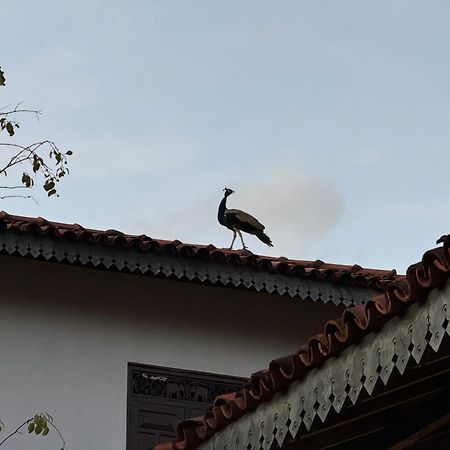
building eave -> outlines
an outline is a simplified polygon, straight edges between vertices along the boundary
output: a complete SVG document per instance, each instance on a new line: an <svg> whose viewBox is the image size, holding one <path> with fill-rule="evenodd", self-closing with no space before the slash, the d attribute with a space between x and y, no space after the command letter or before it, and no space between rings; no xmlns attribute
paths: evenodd
<svg viewBox="0 0 450 450"><path fill-rule="evenodd" d="M198 447L199 450L225 450L231 447L235 450L263 449L269 450L275 440L280 448L287 444L286 439L293 440L299 439L310 431L314 422L324 423L331 412L339 414L351 405L356 405L363 394L371 396L377 383L382 382L382 386L387 386L393 374L401 376L420 364L427 349L431 349L437 356L444 356L440 351L442 341L450 337L450 329L448 322L450 307L450 282L445 289L432 291L424 303L416 303L409 308L404 316L392 318L382 329L368 334L359 343L343 351L338 357L330 358L321 366L315 368L302 379L291 384L286 392L279 392L273 398L229 425L224 430L213 434L210 439Z"/></svg>
<svg viewBox="0 0 450 450"><path fill-rule="evenodd" d="M239 392L217 397L210 409L205 416L179 423L177 441L156 445L157 450L193 450L209 441L215 442L215 435L227 433L228 442L234 447L243 444L241 435L237 442L231 432L236 421L249 420L266 428L266 422L258 416L259 411L271 410L271 402L283 397L285 409L290 404L292 410L294 400L301 419L285 419L290 432L295 437L302 422L308 431L317 415L324 422L332 406L338 412L347 397L356 402L363 388L370 395L378 379L387 384L394 368L402 376L409 361L420 362L427 347L435 352L439 351L442 340L450 334L449 282L450 272L450 235L442 237L443 247L429 250L422 256L422 261L409 267L405 279L387 285L385 291L369 300L366 304L345 309L339 319L326 321L322 333L312 337L296 353L271 361L268 368L255 373ZM288 400L283 392L299 388L304 394ZM278 427L270 428L274 436L266 438L272 443L278 432Z"/></svg>
<svg viewBox="0 0 450 450"><path fill-rule="evenodd" d="M103 270L109 270L231 288L238 288L301 299L319 300L325 303L343 304L347 306L362 304L393 280L403 278L392 271L366 269L355 265L351 266L328 264L321 261L301 261L255 255L246 251L234 251L216 248L211 245L184 244L178 241L166 241L156 240L144 235L138 236L129 235L113 230L102 231L87 229L80 226L51 222L44 219L15 216L0 212L0 254L30 258Z"/></svg>

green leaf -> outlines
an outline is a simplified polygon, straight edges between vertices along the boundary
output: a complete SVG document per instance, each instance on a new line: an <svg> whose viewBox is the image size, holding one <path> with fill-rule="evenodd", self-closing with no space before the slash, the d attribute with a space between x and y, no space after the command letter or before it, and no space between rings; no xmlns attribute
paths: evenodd
<svg viewBox="0 0 450 450"><path fill-rule="evenodd" d="M49 433L49 429L48 427L44 427L42 434L44 436L45 436Z"/></svg>
<svg viewBox="0 0 450 450"><path fill-rule="evenodd" d="M54 189L50 190L48 193L48 197L52 196L52 195L56 194L57 191Z"/></svg>
<svg viewBox="0 0 450 450"><path fill-rule="evenodd" d="M13 124L11 122L7 122L6 125L6 129L9 135L11 136L15 135L13 134L15 133Z"/></svg>
<svg viewBox="0 0 450 450"><path fill-rule="evenodd" d="M0 86L4 86L6 81L6 79L4 75L4 73L1 69L1 66L0 69Z"/></svg>
<svg viewBox="0 0 450 450"><path fill-rule="evenodd" d="M55 183L53 181L49 180L47 180L44 185L44 187L43 185L45 191L50 191L55 187Z"/></svg>
<svg viewBox="0 0 450 450"><path fill-rule="evenodd" d="M68 156L73 155L73 151L69 150L66 152L66 155L70 155Z"/></svg>
<svg viewBox="0 0 450 450"><path fill-rule="evenodd" d="M29 433L32 433L34 431L35 425L33 422L31 422L28 424L28 428L27 428Z"/></svg>
<svg viewBox="0 0 450 450"><path fill-rule="evenodd" d="M32 186L33 182L33 181L30 176L26 173L24 172L22 176L22 183L27 187L28 187Z"/></svg>

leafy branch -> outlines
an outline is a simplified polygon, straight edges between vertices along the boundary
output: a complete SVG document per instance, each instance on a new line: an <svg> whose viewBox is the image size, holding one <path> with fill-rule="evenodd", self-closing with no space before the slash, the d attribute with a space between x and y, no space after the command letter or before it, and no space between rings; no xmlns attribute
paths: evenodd
<svg viewBox="0 0 450 450"><path fill-rule="evenodd" d="M0 150L3 148L8 151L11 156L4 162L0 164L0 174L6 177L11 170L25 165L25 170L22 170L21 185L12 185L0 186L0 189L28 189L33 187L36 183L39 174L43 177L42 187L49 197L54 195L59 196L56 186L64 176L69 175L68 162L68 158L74 153L70 150L62 152L53 141L48 140L44 140L25 146L9 142L0 142ZM8 106L0 110L0 134L7 134L9 138L15 136L16 132L21 126L15 118L14 114L32 113L39 117L42 111L25 109L20 109L20 103L15 107L8 110ZM0 195L0 199L20 197L21 198L34 198L30 195L8 194L6 195ZM4 73L0 67L0 86L5 86L6 80Z"/></svg>
<svg viewBox="0 0 450 450"><path fill-rule="evenodd" d="M52 427L58 434L61 440L62 444L61 450L67 450L66 444L62 435L60 431L57 427L53 422L53 418L47 413L38 413L33 417L26 420L22 423L13 431L0 441L0 445L1 447L4 443L17 434L22 434L23 429L27 428L28 433L33 433L33 432L37 435L47 436ZM0 420L0 431L4 430L4 424Z"/></svg>

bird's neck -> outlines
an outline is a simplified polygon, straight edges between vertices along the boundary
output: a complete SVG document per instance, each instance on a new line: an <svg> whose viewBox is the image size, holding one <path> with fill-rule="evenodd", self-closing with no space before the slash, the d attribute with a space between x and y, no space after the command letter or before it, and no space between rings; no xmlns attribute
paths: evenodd
<svg viewBox="0 0 450 450"><path fill-rule="evenodd" d="M219 205L218 212L218 220L223 226L224 224L224 214L226 210L226 204L227 198L228 197L224 196Z"/></svg>

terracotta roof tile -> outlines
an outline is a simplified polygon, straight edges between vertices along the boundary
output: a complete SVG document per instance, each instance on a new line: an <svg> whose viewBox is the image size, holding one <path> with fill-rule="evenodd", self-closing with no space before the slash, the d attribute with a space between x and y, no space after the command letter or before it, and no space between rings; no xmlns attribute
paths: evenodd
<svg viewBox="0 0 450 450"><path fill-rule="evenodd" d="M285 257L272 257L256 255L248 251L217 248L212 245L202 245L182 243L178 240L171 241L167 240L154 239L144 234L140 235L129 235L116 230L108 230L104 231L85 228L78 224L68 224L49 221L40 217L34 218L11 215L2 211L0 215L0 232L10 232L22 234L30 233L36 235L79 242L83 241L94 244L123 248L136 248L146 252L158 252L173 256L179 256L202 259L240 266L245 266L266 271L321 280L326 280L341 284L346 284L377 289L381 289L388 283L395 279L400 279L395 270L384 270L363 268L357 265L349 265L329 264L319 260L313 261L289 259Z"/></svg>
<svg viewBox="0 0 450 450"><path fill-rule="evenodd" d="M365 304L346 309L338 319L326 322L321 334L311 337L296 353L271 361L268 368L253 374L239 392L218 396L204 417L180 422L178 429L178 437L176 441L157 445L154 450L192 450L229 424L245 414L252 411L260 404L272 398L274 394L284 389L296 380L302 379L309 370L320 365L327 359L338 354L344 349L354 344L371 331L380 327L394 316L398 314L410 304L424 298L431 289L442 287L450 276L450 235L445 235L438 242L443 242L443 247L430 250L424 254L421 262L410 266L405 277L393 281L386 286L384 292L374 297Z"/></svg>

